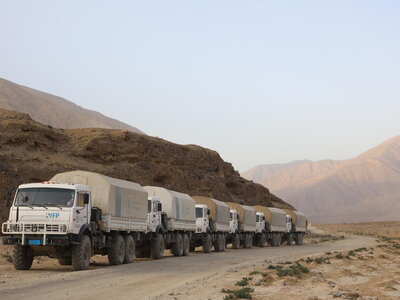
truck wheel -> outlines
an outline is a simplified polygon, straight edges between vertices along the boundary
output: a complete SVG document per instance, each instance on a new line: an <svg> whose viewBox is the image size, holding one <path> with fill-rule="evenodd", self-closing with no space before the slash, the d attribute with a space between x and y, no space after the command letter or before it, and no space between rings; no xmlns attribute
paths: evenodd
<svg viewBox="0 0 400 300"><path fill-rule="evenodd" d="M214 250L217 252L221 252L222 250L222 235L218 233L216 234L216 239L214 243Z"/></svg>
<svg viewBox="0 0 400 300"><path fill-rule="evenodd" d="M179 257L183 255L183 238L181 234L179 233L177 233L176 238L176 240L172 247L171 251L174 256L178 256Z"/></svg>
<svg viewBox="0 0 400 300"><path fill-rule="evenodd" d="M253 238L251 234L247 235L249 236L249 247L247 248L252 248L253 246Z"/></svg>
<svg viewBox="0 0 400 300"><path fill-rule="evenodd" d="M233 249L238 249L240 246L240 238L238 233L235 233L232 239L232 245Z"/></svg>
<svg viewBox="0 0 400 300"><path fill-rule="evenodd" d="M262 233L261 235L260 233L259 240L259 247L264 247L266 239L266 237L264 233Z"/></svg>
<svg viewBox="0 0 400 300"><path fill-rule="evenodd" d="M302 245L302 240L303 242L302 235L303 234L296 234L295 239L296 246L297 245Z"/></svg>
<svg viewBox="0 0 400 300"><path fill-rule="evenodd" d="M77 271L80 270L85 270L89 268L90 261L91 255L91 242L89 236L85 235L82 235L79 244L75 245L72 246L72 265L73 269Z"/></svg>
<svg viewBox="0 0 400 300"><path fill-rule="evenodd" d="M190 247L190 243L189 238L187 234L183 234L183 250L182 255L184 256L188 256L190 251L189 252L190 248L189 250Z"/></svg>
<svg viewBox="0 0 400 300"><path fill-rule="evenodd" d="M131 263L134 261L135 255L135 242L132 236L130 235L126 235L125 237L124 235L125 251L125 256L123 264L124 263Z"/></svg>
<svg viewBox="0 0 400 300"><path fill-rule="evenodd" d="M61 258L58 258L58 261L60 265L72 265L72 257L65 257Z"/></svg>
<svg viewBox="0 0 400 300"><path fill-rule="evenodd" d="M292 245L293 241L293 235L292 234L288 234L287 239L287 245Z"/></svg>
<svg viewBox="0 0 400 300"><path fill-rule="evenodd" d="M210 253L212 249L212 244L211 235L207 233L203 238L202 240L202 244L203 252L206 253Z"/></svg>
<svg viewBox="0 0 400 300"><path fill-rule="evenodd" d="M152 240L151 245L151 255L153 259L160 259L163 257L164 253L165 246L163 234L157 233Z"/></svg>
<svg viewBox="0 0 400 300"><path fill-rule="evenodd" d="M244 234L243 241L243 248L249 248L249 241L248 234Z"/></svg>
<svg viewBox="0 0 400 300"><path fill-rule="evenodd" d="M33 260L33 255L32 251L29 246L15 245L12 248L11 256L14 267L17 270L27 270L31 268Z"/></svg>
<svg viewBox="0 0 400 300"><path fill-rule="evenodd" d="M275 247L278 246L278 237L279 237L277 233L273 233L272 240L272 241L271 245Z"/></svg>
<svg viewBox="0 0 400 300"><path fill-rule="evenodd" d="M224 234L222 234L222 247L221 251L225 251L226 247L226 238Z"/></svg>
<svg viewBox="0 0 400 300"><path fill-rule="evenodd" d="M281 234L278 233L277 236L277 246L281 246L282 244L282 238Z"/></svg>
<svg viewBox="0 0 400 300"><path fill-rule="evenodd" d="M115 237L113 245L109 248L108 255L108 260L110 265L118 265L123 263L125 258L125 243L123 238L121 235L117 234Z"/></svg>

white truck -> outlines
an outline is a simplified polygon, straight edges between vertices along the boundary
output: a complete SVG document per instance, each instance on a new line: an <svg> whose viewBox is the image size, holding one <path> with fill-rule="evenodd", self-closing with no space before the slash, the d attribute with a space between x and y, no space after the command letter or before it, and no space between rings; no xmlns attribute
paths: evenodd
<svg viewBox="0 0 400 300"><path fill-rule="evenodd" d="M203 252L207 253L211 252L212 245L214 245L214 250L218 252L225 250L227 236L230 231L230 209L228 205L221 201L209 197L199 196L193 196L196 203L196 234L191 246L192 250L196 247L202 246Z"/></svg>
<svg viewBox="0 0 400 300"><path fill-rule="evenodd" d="M114 265L133 262L135 252L135 245L153 237L153 232L149 231L147 208L147 192L138 184L105 176L100 174L81 171L73 171L55 175L49 182L20 185L11 208L8 221L2 225L3 239L4 244L13 245L12 254L12 260L16 269L27 269L31 267L34 256L46 255L57 258L62 265L72 264L74 270L83 270L88 268L91 256L95 254L108 255L109 264Z"/></svg>
<svg viewBox="0 0 400 300"><path fill-rule="evenodd" d="M277 208L260 206L252 206L256 211L264 214L265 220L265 229L266 239L268 243L272 246L280 246L283 241L287 241L289 245L293 240L293 235L291 232L292 227L291 222L291 218L286 212L281 209Z"/></svg>
<svg viewBox="0 0 400 300"><path fill-rule="evenodd" d="M231 202L225 202L230 208L231 218L230 225L230 232L228 236L228 242L231 243L233 248L236 249L238 248L240 244L245 248L251 248L253 243L253 239L257 231L256 212L252 207Z"/></svg>
<svg viewBox="0 0 400 300"><path fill-rule="evenodd" d="M298 211L291 210L285 209L284 211L290 216L292 221L291 232L293 236L296 245L302 245L303 243L303 238L307 230L308 222L305 215L302 212Z"/></svg>
<svg viewBox="0 0 400 300"><path fill-rule="evenodd" d="M155 211L150 222L154 224L153 227L156 227L156 237L153 241L151 247L143 251L144 253L136 254L142 256L150 256L150 252L153 258L161 258L164 248L171 249L173 256L185 256L189 255L190 247L190 243L194 236L196 229L195 200L187 194L172 191L161 187L149 186L143 187L147 192L149 197L149 201L155 203L153 206ZM158 203L161 203L161 212L157 212Z"/></svg>

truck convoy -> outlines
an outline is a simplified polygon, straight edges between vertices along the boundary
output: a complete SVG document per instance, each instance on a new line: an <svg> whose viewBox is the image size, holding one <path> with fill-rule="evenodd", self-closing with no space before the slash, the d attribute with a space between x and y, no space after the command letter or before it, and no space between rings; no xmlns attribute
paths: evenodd
<svg viewBox="0 0 400 300"><path fill-rule="evenodd" d="M107 255L110 265L115 265L133 262L135 257L150 257L160 260L164 255L164 250L169 248L174 256L186 256L197 247L202 247L203 252L224 251L228 243L232 244L232 248L250 248L255 243L262 248L267 240L276 247L283 239L290 241L291 235L299 246L302 242L307 225L306 217L301 212L256 206L252 207L235 203L227 203L208 197L190 195L169 190L161 187L147 186L143 187L136 183L113 178L96 173L81 171L73 171L56 174L49 182L24 184L18 187L9 215L8 221L2 224L3 244L13 245L11 255L15 270L25 270L30 268L34 257L45 255L56 258L61 265L71 265L75 271L88 269L92 255Z"/></svg>

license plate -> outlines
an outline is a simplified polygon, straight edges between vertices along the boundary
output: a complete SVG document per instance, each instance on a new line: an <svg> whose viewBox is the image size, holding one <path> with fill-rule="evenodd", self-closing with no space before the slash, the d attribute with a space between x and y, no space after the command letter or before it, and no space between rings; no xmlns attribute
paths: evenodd
<svg viewBox="0 0 400 300"><path fill-rule="evenodd" d="M40 243L41 245L40 240L28 240L28 245L40 245Z"/></svg>

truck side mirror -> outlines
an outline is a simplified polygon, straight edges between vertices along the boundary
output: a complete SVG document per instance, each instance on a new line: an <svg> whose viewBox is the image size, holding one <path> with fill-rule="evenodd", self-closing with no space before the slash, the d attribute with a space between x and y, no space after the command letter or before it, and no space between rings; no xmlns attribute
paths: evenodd
<svg viewBox="0 0 400 300"><path fill-rule="evenodd" d="M158 203L158 211L162 211L162 203Z"/></svg>
<svg viewBox="0 0 400 300"><path fill-rule="evenodd" d="M83 194L83 201L85 205L88 205L89 203L89 194Z"/></svg>
<svg viewBox="0 0 400 300"><path fill-rule="evenodd" d="M210 215L210 209L207 209L207 215Z"/></svg>

